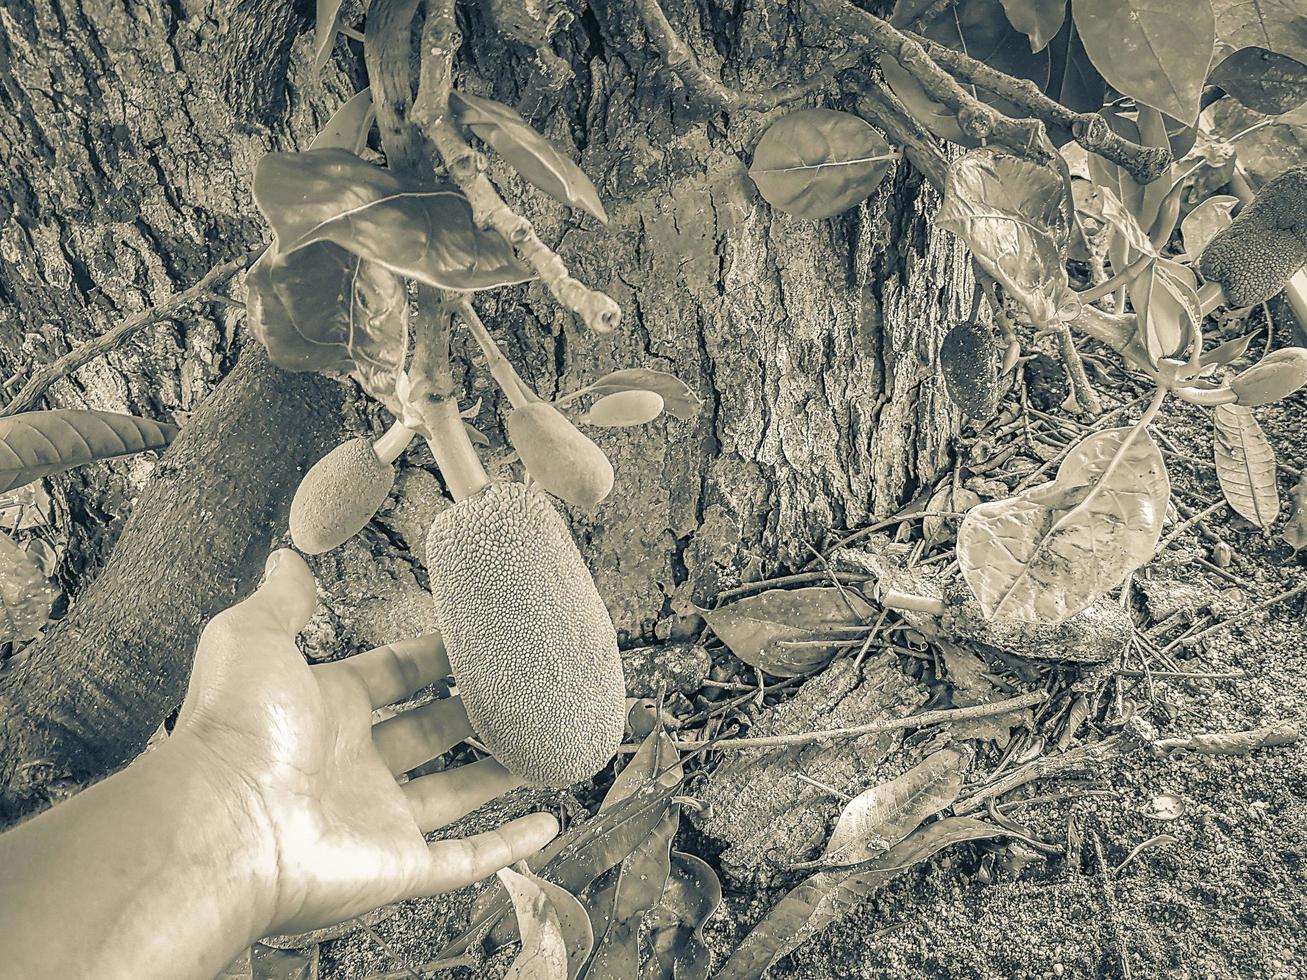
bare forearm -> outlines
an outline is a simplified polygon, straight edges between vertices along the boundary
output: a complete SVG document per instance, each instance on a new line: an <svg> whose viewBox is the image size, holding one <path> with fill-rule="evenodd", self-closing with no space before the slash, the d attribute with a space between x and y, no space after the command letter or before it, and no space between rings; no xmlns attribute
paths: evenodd
<svg viewBox="0 0 1307 980"><path fill-rule="evenodd" d="M43 976L187 980L212 977L266 928L268 911L261 885L276 856L260 852L254 814L242 812L238 795L214 783L201 750L177 738L77 796L0 837L0 977Z"/></svg>

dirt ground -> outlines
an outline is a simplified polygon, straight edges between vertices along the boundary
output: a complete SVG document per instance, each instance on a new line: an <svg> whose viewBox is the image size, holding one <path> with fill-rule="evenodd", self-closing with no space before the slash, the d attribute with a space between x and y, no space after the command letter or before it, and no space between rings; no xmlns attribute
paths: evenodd
<svg viewBox="0 0 1307 980"><path fill-rule="evenodd" d="M1007 811L1043 840L1064 849L1073 823L1074 854L1014 863L997 845L958 845L901 875L846 918L777 963L769 975L776 980L831 980L918 977L987 978L1082 977L1287 979L1307 975L1307 739L1293 745L1222 757L1183 751L1162 759L1138 752L1085 780L1063 780L1024 787L1005 799L1040 798ZM1307 730L1303 596L1297 596L1187 647L1175 648L1177 672L1225 677L1121 676L1120 691L1163 736L1249 729L1284 720ZM1307 568L1278 537L1223 509L1202 523L1230 549L1224 575L1197 560L1220 561L1223 547L1193 528L1137 577L1197 586L1199 629L1307 581ZM467 923L471 892L404 905L371 926L321 945L320 976L334 980L353 980L424 963ZM1221 496L1212 465L1210 425L1202 410L1171 401L1155 427L1168 458L1175 499L1199 511ZM748 888L724 879L725 901L704 930L718 967L782 892L783 888ZM1307 401L1301 397L1256 412L1281 462L1295 468L1307 461ZM503 816L542 807L576 810L576 801L557 793L535 792L511 799L498 814L482 812L451 832L467 832ZM714 859L721 843L700 836L685 819L675 846ZM503 975L516 949L511 946L474 970L456 969L449 975L494 979ZM1186 626L1178 622L1151 637L1158 647L1181 635ZM1282 471L1280 483L1283 523L1294 476ZM420 527L426 514L392 515L394 522ZM338 613L332 629L357 618L358 608ZM969 779L983 780L987 756L984 750ZM1103 725L1081 731L1082 742L1102 737ZM1144 673L1134 660L1109 670ZM343 566L334 569L342 580L358 574Z"/></svg>

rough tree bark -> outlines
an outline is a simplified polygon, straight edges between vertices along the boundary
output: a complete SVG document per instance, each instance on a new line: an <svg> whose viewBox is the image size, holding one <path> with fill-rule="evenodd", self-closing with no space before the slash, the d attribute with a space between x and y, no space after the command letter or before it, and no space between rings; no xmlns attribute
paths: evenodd
<svg viewBox="0 0 1307 980"><path fill-rule="evenodd" d="M768 117L727 117L690 106L623 2L578 3L553 48L575 69L575 80L553 90L542 82L531 51L496 35L481 10L470 11L462 60L466 87L511 103L577 158L599 187L613 220L607 229L576 220L494 161L492 175L585 280L610 292L625 309L624 325L611 337L590 335L535 285L477 300L525 376L545 394L565 391L617 367L648 365L677 373L706 400L698 419L599 435L618 472L616 492L594 515L573 515L573 526L625 642L639 643L683 633L686 616L725 585L809 560L809 546L895 508L942 469L956 424L931 365L944 330L964 314L971 286L961 247L928 225L935 198L907 168L900 168L870 202L844 217L817 223L785 217L763 203L745 177L750 151ZM180 284L263 233L249 202L248 173L260 152L303 143L359 80L346 75L343 42L323 84L310 78L306 12L272 0L184 0L167 8L139 0L39 0L0 9L0 146L9 161L9 182L0 193L0 300L9 310L0 340L3 368L50 357ZM77 635L95 637L107 611L94 598L114 567L71 606L75 626L59 627L32 648L28 663L45 657L50 687L20 687L0 676L16 717L29 717L32 690L75 706L81 697L113 706L29 739L0 731L0 784L12 812L38 801L43 786L89 779L139 748L152 725L176 704L201 610L178 594L140 590L118 613L188 624L168 643L126 653L114 647L64 654ZM226 369L231 323L199 318L167 326L55 391L51 401L163 416L191 409ZM664 7L707 68L743 85L766 84L780 70L799 77L807 60L794 4L732 4L719 0L669 0ZM67 577L90 580L98 567L101 487L121 490L129 468L114 465L62 484L87 532L76 540ZM402 513L379 546L386 560L367 564L404 580L401 598L420 592L420 521L405 534ZM200 486L224 478L211 450L194 449L182 478ZM251 585L265 537L254 533L238 570L227 596ZM317 564L320 578L343 578L368 555L350 548ZM274 515L285 486L255 479L239 490ZM486 396L477 424L494 439L500 434L500 405ZM333 621L353 643L368 641L342 605ZM469 403L492 389L464 360ZM415 452L405 474L428 482L429 456ZM315 419L339 417L314 391ZM123 535L119 550L159 538ZM13 773L30 773L19 792Z"/></svg>

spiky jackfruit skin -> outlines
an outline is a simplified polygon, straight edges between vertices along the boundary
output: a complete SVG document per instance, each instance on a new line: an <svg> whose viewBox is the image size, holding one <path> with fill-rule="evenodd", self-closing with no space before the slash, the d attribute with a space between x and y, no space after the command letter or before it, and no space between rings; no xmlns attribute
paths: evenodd
<svg viewBox="0 0 1307 980"><path fill-rule="evenodd" d="M301 481L291 505L289 522L292 539L298 549L309 554L319 554L337 547L364 527L386 499L395 480L395 468L379 458L367 438L355 438L339 445L315 464Z"/></svg>
<svg viewBox="0 0 1307 980"><path fill-rule="evenodd" d="M1198 268L1205 279L1220 284L1230 305L1234 307L1253 306L1274 296L1307 261L1307 166L1287 171L1267 183L1252 202L1242 209L1231 225L1213 237L1200 256Z"/></svg>
<svg viewBox="0 0 1307 980"><path fill-rule="evenodd" d="M511 772L536 785L564 787L594 775L612 758L621 743L625 711L625 688L615 632L606 608L565 523L548 498L517 483L496 483L443 511L434 520L427 539L428 572L439 625L462 700L472 726L491 753Z"/></svg>

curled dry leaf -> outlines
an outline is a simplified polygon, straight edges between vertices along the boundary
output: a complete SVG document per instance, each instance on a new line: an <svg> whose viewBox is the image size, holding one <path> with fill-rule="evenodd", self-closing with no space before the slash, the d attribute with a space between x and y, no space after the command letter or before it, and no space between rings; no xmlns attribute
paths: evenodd
<svg viewBox="0 0 1307 980"><path fill-rule="evenodd" d="M559 202L585 211L606 225L608 217L595 187L583 171L509 106L499 102L462 92L450 91L450 107L458 123L471 131L512 165L530 183Z"/></svg>
<svg viewBox="0 0 1307 980"><path fill-rule="evenodd" d="M1307 545L1307 472L1303 472L1291 492L1291 514L1281 534L1281 538L1291 546L1295 555Z"/></svg>
<svg viewBox="0 0 1307 980"><path fill-rule="evenodd" d="M596 400L580 421L588 424L603 427L621 427L641 425L654 420L663 412L664 398L655 391L643 390L629 390L605 395Z"/></svg>
<svg viewBox="0 0 1307 980"><path fill-rule="evenodd" d="M1235 512L1261 527L1270 527L1276 520L1279 510L1276 464L1274 452L1249 407L1232 404L1216 406L1213 415L1213 451L1218 479L1227 502Z"/></svg>
<svg viewBox="0 0 1307 980"><path fill-rule="evenodd" d="M859 595L849 590L832 587L813 587L791 590L777 589L744 598L720 608L700 611L706 622L735 655L748 664L777 676L786 677L808 672L821 666L838 651L837 641L848 638L848 628L864 625L874 613L872 607Z"/></svg>
<svg viewBox="0 0 1307 980"><path fill-rule="evenodd" d="M277 235L277 255L284 256L316 243L330 242L401 275L441 288L472 290L515 284L534 278L534 273L519 262L508 243L496 232L476 226L468 200L453 187L429 187L407 182L388 170L369 164L343 148L270 153L261 158L255 171L253 196Z"/></svg>
<svg viewBox="0 0 1307 980"><path fill-rule="evenodd" d="M967 153L950 164L937 223L962 238L982 267L1009 290L1040 327L1056 323L1069 286L1063 260L1069 247L1070 233L1065 187L1059 173L1049 166L1040 165L984 147Z"/></svg>
<svg viewBox="0 0 1307 980"><path fill-rule="evenodd" d="M845 806L829 838L825 852L817 863L830 868L862 863L888 850L914 830L927 818L952 805L961 789L964 774L972 759L971 751L962 747L937 751L899 777L877 785L859 794Z"/></svg>
<svg viewBox="0 0 1307 980"><path fill-rule="evenodd" d="M531 476L549 492L582 509L591 510L611 492L615 480L611 464L601 449L578 429L552 405L544 402L532 402L513 410L507 421L508 438Z"/></svg>
<svg viewBox="0 0 1307 980"><path fill-rule="evenodd" d="M791 112L769 127L756 147L749 174L764 199L775 208L802 218L819 219L838 214L866 199L875 190L899 155L866 121L852 114L814 107Z"/></svg>
<svg viewBox="0 0 1307 980"><path fill-rule="evenodd" d="M975 595L986 618L1008 618L1031 623L1059 623L1075 615L1123 581L1128 574L1151 557L1159 539L1171 488L1159 448L1148 431L1124 426L1095 433L1082 440L1063 461L1054 480L1029 489L1016 496L971 508L958 531L957 555L965 581Z"/></svg>
<svg viewBox="0 0 1307 980"><path fill-rule="evenodd" d="M523 862L516 869L506 868L499 870L498 876L508 892L516 912L522 948L506 976L506 980L575 980L593 945L591 926L586 910L573 895L557 885L534 875Z"/></svg>
<svg viewBox="0 0 1307 980"><path fill-rule="evenodd" d="M7 535L0 534L0 642L20 642L36 637L49 619L50 610L59 593L49 585L44 575L27 552Z"/></svg>
<svg viewBox="0 0 1307 980"><path fill-rule="evenodd" d="M651 956L641 969L640 980L706 980L711 970L711 955L702 936L703 925L721 904L722 892L720 881L710 865L692 854L672 851L669 874L658 903L645 919Z"/></svg>
<svg viewBox="0 0 1307 980"><path fill-rule="evenodd" d="M20 413L0 419L0 492L5 492L45 476L90 462L166 448L179 430L174 425L118 413L66 409Z"/></svg>

